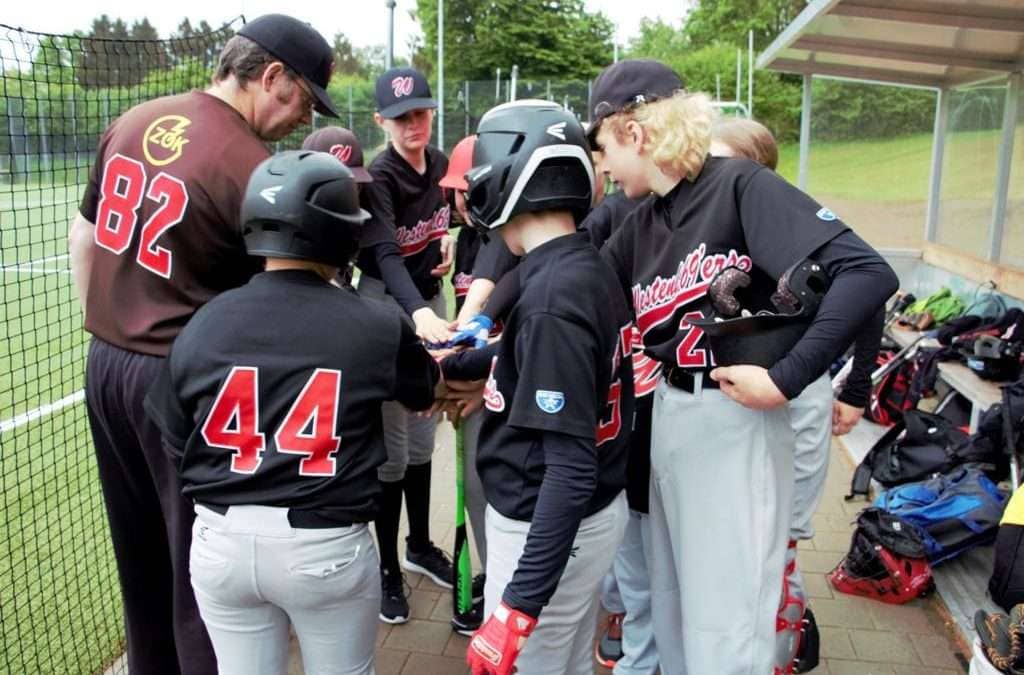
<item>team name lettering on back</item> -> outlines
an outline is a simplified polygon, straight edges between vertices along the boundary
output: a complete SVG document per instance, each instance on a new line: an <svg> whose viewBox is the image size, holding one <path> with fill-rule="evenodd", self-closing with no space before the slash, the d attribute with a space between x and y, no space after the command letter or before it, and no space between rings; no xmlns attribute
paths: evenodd
<svg viewBox="0 0 1024 675"><path fill-rule="evenodd" d="M403 257L414 255L424 250L432 241L440 239L447 233L450 221L450 206L446 205L436 211L430 218L421 220L412 228L398 227L395 232L395 237Z"/></svg>

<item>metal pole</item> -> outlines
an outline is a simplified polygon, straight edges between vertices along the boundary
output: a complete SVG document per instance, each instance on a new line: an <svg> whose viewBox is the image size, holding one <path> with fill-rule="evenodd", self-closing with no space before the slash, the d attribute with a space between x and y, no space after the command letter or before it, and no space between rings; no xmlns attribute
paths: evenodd
<svg viewBox="0 0 1024 675"><path fill-rule="evenodd" d="M753 74L754 52L754 33L751 29L748 34L748 117L753 118Z"/></svg>
<svg viewBox="0 0 1024 675"><path fill-rule="evenodd" d="M37 103L37 112L39 143L38 149L40 153L40 167L49 170L52 166L52 160L50 156L48 137L48 130L46 126L46 120L44 116L43 109L45 101L40 99Z"/></svg>
<svg viewBox="0 0 1024 675"><path fill-rule="evenodd" d="M353 112L353 86L349 84L348 91L348 125L349 129L354 131L353 128L354 123Z"/></svg>
<svg viewBox="0 0 1024 675"><path fill-rule="evenodd" d="M613 63L617 63L619 60L619 46L616 41L613 46Z"/></svg>
<svg viewBox="0 0 1024 675"><path fill-rule="evenodd" d="M469 101L470 89L468 80L464 80L464 94L465 116L465 136L470 136L470 122Z"/></svg>
<svg viewBox="0 0 1024 675"><path fill-rule="evenodd" d="M444 0L438 0L438 23L437 27L438 33L438 87L437 98L438 106L437 127L438 131L437 138L437 147L444 151L444 34Z"/></svg>
<svg viewBox="0 0 1024 675"><path fill-rule="evenodd" d="M513 65L511 73L510 92L510 101L515 101L517 96L518 65Z"/></svg>
<svg viewBox="0 0 1024 675"><path fill-rule="evenodd" d="M740 105L741 102L741 92L742 70L742 50L737 48L736 75L735 102Z"/></svg>
<svg viewBox="0 0 1024 675"><path fill-rule="evenodd" d="M394 45L394 12L396 5L396 0L385 0L385 4L388 10L388 25L387 44L385 68L389 69L393 67Z"/></svg>
<svg viewBox="0 0 1024 675"><path fill-rule="evenodd" d="M495 100L496 102L500 100L501 74L501 69L499 66L496 70L496 77Z"/></svg>
<svg viewBox="0 0 1024 675"><path fill-rule="evenodd" d="M716 101L721 101L721 78L720 74L716 74Z"/></svg>
<svg viewBox="0 0 1024 675"><path fill-rule="evenodd" d="M1014 145L1014 135L1017 122L1022 76L1020 72L1010 75L1007 87L1002 128L1002 135L998 158L995 197L993 208L988 255L989 260L998 262L1001 255L1008 193Z"/></svg>
<svg viewBox="0 0 1024 675"><path fill-rule="evenodd" d="M808 186L809 150L811 130L812 98L811 94L812 88L812 76L808 74L803 76L803 85L801 115L801 123L798 180L798 187L805 192Z"/></svg>
<svg viewBox="0 0 1024 675"><path fill-rule="evenodd" d="M946 135L950 111L951 91L946 89L939 89L937 97L934 129L933 136L933 146L929 187L929 193L925 226L925 242L934 242L936 238L940 212L941 190Z"/></svg>
<svg viewBox="0 0 1024 675"><path fill-rule="evenodd" d="M549 78L546 83L546 98L548 101L552 101L551 88L551 82Z"/></svg>

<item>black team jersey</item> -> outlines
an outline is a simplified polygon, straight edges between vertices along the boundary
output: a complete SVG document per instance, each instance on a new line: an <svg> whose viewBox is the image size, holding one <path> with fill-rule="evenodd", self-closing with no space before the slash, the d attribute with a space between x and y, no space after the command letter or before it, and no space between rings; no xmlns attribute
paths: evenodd
<svg viewBox="0 0 1024 675"><path fill-rule="evenodd" d="M146 398L146 409L161 431L183 479L183 493L197 501L217 505L265 505L310 510L333 522L364 522L374 519L380 490L376 471L386 458L380 415L381 401L394 399L417 411L431 405L439 370L397 309L334 287L309 270L262 272L241 288L223 293L200 309L177 338L161 375Z"/></svg>
<svg viewBox="0 0 1024 675"><path fill-rule="evenodd" d="M442 261L440 241L448 232L451 210L438 183L447 172L448 160L441 151L431 146L426 147L426 171L420 175L390 144L371 163L368 169L374 180L363 186L362 204L373 216L364 228L360 243L362 247L357 264L363 273L377 279L382 278L371 246L384 242L394 242L397 246L410 276L423 299L428 300L437 295L440 281L429 273Z"/></svg>
<svg viewBox="0 0 1024 675"><path fill-rule="evenodd" d="M627 215L641 203L644 199L629 199L622 191L616 191L605 196L598 205L594 207L580 225L578 229L588 232L591 242L596 248L600 249L612 235L625 221Z"/></svg>
<svg viewBox="0 0 1024 675"><path fill-rule="evenodd" d="M888 265L831 212L773 172L750 160L709 157L695 180L682 180L667 196L643 200L601 250L602 256L614 267L631 301L637 329L635 340L649 359L634 358L638 381L656 385L658 372L664 365L707 371L715 366L704 332L688 321L713 316L713 307L706 290L720 269L734 265L752 272L751 294L768 299L778 279L792 265L812 255L823 264L834 282L806 335L792 352L768 370L773 380L785 396L792 398L820 374L899 284Z"/></svg>
<svg viewBox="0 0 1024 675"><path fill-rule="evenodd" d="M627 304L613 272L603 263L584 232L555 238L531 251L520 263L522 294L510 314L492 364L484 395L486 413L480 435L477 464L488 503L505 517L532 522L526 547L504 596L513 606L535 615L553 593L568 558L580 519L606 507L623 490L633 410L632 381L628 344L631 326ZM583 504L574 514L560 509L567 503ZM567 446L573 456L563 456Z"/></svg>

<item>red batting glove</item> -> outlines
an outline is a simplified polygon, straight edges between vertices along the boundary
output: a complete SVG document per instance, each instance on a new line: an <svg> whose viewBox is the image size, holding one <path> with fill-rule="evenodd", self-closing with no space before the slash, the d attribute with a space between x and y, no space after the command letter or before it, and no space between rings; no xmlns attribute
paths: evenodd
<svg viewBox="0 0 1024 675"><path fill-rule="evenodd" d="M474 633L467 652L467 662L471 669L472 675L509 675L514 672L514 664L528 637L537 623L536 619L501 603L479 630Z"/></svg>

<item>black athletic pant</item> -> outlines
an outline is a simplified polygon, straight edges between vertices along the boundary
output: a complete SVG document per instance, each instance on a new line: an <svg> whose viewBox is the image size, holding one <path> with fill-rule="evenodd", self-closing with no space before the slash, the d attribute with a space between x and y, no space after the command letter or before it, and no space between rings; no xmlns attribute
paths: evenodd
<svg viewBox="0 0 1024 675"><path fill-rule="evenodd" d="M129 673L133 675L215 675L217 671L214 652L198 612L190 582L188 561L194 512L191 501L183 497L176 468L162 449L160 432L144 413L142 402L150 383L154 381L164 359L127 351L93 337L87 358L86 401L121 584L125 616Z"/></svg>

